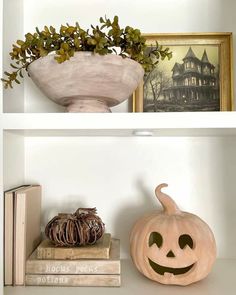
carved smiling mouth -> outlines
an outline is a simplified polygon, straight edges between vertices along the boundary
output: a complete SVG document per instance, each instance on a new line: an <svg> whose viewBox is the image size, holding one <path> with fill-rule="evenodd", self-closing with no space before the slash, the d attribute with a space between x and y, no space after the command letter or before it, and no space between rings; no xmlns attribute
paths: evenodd
<svg viewBox="0 0 236 295"><path fill-rule="evenodd" d="M155 272L161 275L164 275L166 273L170 273L174 275L179 275L184 274L191 270L195 263L192 264L192 265L182 268L174 268L162 266L154 262L150 259L148 257L149 263L150 265Z"/></svg>

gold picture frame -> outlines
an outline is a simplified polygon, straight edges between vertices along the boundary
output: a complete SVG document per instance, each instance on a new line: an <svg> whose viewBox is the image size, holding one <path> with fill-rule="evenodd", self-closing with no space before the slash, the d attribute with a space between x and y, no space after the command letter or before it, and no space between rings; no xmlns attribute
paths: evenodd
<svg viewBox="0 0 236 295"><path fill-rule="evenodd" d="M169 47L173 54L172 60L159 61L158 68L162 65L162 69L156 68L156 72L163 72L167 77L164 85L163 73L162 76L162 90L160 99L156 95L150 96L153 91L153 87L148 87L146 83L150 83L150 78L145 75L144 82L139 85L133 96L133 112L180 111L229 111L233 110L233 65L232 42L232 32L223 32L219 33L185 33L155 34L142 34L146 39L147 45L155 45L156 41L165 47ZM191 75L187 75L185 70L188 66L194 68L198 73ZM157 85L159 73L153 76ZM159 105L164 109L161 110L155 109ZM185 50L185 56L179 54ZM168 62L172 62L172 65L167 65ZM207 98L208 104L203 101ZM212 58L215 62L210 62ZM198 55L193 52L197 51ZM191 98L193 101L191 105Z"/></svg>

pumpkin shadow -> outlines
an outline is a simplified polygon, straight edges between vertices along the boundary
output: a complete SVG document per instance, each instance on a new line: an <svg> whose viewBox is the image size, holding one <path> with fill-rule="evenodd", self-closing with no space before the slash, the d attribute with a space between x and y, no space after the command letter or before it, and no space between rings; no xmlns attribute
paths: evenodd
<svg viewBox="0 0 236 295"><path fill-rule="evenodd" d="M156 199L154 191L150 193L150 188L151 187L147 188L142 181L138 180L137 182L137 186L139 193L136 197L137 203L131 203L126 202L122 208L118 211L116 216L114 216L114 231L112 234L113 237L120 239L120 243L121 247L120 251L121 255L121 258L128 258L130 255L130 235L132 228L137 220L141 217L149 213L157 210L161 208ZM130 200L129 196L127 196L126 200Z"/></svg>

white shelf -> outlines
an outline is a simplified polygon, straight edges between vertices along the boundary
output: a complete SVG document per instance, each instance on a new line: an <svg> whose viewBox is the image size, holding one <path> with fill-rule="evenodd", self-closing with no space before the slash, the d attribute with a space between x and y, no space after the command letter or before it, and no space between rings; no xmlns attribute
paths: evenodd
<svg viewBox="0 0 236 295"><path fill-rule="evenodd" d="M224 294L229 295L235 295L236 260L218 259L215 264L212 271L207 278L197 283L185 287L161 285L146 278L135 269L131 261L127 260L122 262L121 288L113 288L109 287L105 288L101 287L97 288L87 287L6 287L5 290L4 295L41 295L42 291L46 295L48 294L53 295L73 295L78 292L82 295L90 295L96 293L96 295L107 295L105 294L114 295L119 294L126 295L135 294L162 295L172 294L179 295L220 295Z"/></svg>
<svg viewBox="0 0 236 295"><path fill-rule="evenodd" d="M52 136L56 135L67 136L80 135L85 136L104 135L109 136L113 135L118 136L125 136L134 135L135 131L146 130L157 136L207 136L232 135L236 135L236 112L196 112L194 113L120 113L106 114L98 113L94 114L76 113L26 113L22 114L14 113L6 113L2 115L2 122L3 130L25 131L27 135L47 135Z"/></svg>

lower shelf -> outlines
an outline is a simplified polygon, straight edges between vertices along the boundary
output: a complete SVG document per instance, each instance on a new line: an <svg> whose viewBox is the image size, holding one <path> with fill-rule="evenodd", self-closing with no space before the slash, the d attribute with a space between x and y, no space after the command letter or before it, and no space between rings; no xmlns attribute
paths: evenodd
<svg viewBox="0 0 236 295"><path fill-rule="evenodd" d="M11 287L4 287L4 295L42 295L42 291L44 295L73 295L78 292L78 288L81 295L90 295L96 292L96 295L104 295L108 294L110 295L123 294L121 295L130 294L140 294L144 292L149 295L166 295L171 293L177 295L216 295L220 294L235 295L236 262L236 259L218 259L215 264L213 270L209 276L204 280L186 287L161 285L150 280L141 275L134 267L130 260L123 260L122 265L121 288L86 287Z"/></svg>

